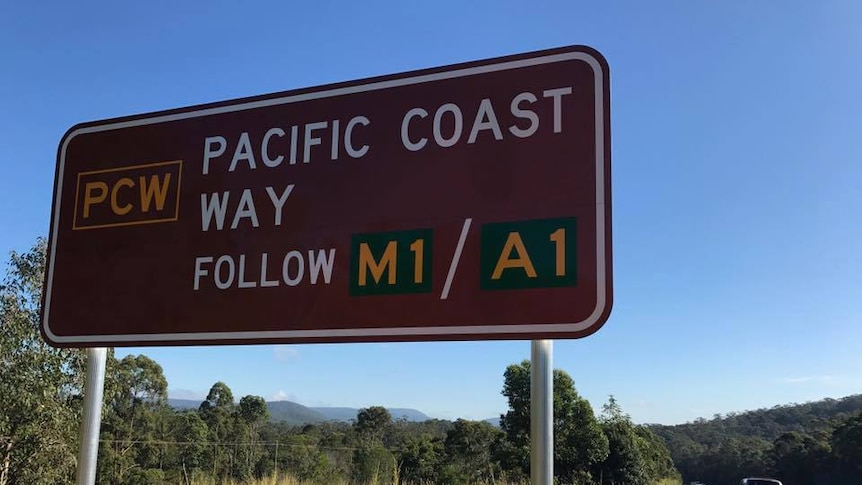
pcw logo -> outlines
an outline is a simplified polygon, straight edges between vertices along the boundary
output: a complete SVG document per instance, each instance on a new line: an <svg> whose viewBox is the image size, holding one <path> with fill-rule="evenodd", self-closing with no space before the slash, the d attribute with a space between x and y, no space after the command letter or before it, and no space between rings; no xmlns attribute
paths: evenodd
<svg viewBox="0 0 862 485"><path fill-rule="evenodd" d="M72 230L79 230L176 221L178 216L182 161L179 160L85 172L79 173L77 181L75 215Z"/></svg>

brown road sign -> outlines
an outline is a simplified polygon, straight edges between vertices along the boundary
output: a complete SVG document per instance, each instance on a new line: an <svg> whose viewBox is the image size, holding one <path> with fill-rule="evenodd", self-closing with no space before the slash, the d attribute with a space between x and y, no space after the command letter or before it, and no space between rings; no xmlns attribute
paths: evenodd
<svg viewBox="0 0 862 485"><path fill-rule="evenodd" d="M42 322L43 337L53 345L73 347L288 342L406 341L562 338L585 337L607 320L612 304L609 79L607 63L594 49L576 46L79 125L70 129L59 145Z"/></svg>

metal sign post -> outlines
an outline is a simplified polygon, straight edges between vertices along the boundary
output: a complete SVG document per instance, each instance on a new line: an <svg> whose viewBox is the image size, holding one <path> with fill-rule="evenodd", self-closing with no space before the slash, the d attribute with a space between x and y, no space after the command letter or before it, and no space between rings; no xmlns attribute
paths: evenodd
<svg viewBox="0 0 862 485"><path fill-rule="evenodd" d="M78 458L77 478L76 485L94 485L95 481L100 429L106 364L106 348L88 348L87 353L87 372L85 384L83 419L80 430L80 446Z"/></svg>
<svg viewBox="0 0 862 485"><path fill-rule="evenodd" d="M553 340L532 340L531 345L531 415L531 485L551 485L553 481L553 373L552 358Z"/></svg>

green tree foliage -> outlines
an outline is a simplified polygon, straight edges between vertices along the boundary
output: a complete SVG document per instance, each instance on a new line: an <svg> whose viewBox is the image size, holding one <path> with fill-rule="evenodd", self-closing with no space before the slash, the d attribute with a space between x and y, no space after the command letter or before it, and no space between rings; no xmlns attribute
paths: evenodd
<svg viewBox="0 0 862 485"><path fill-rule="evenodd" d="M269 415L266 403L262 397L248 395L241 398L232 416L235 428L235 437L239 442L235 449L237 454L237 461L232 475L237 478L248 479L254 476L256 471L260 469L260 460L264 458L265 451L259 444L260 427L266 422Z"/></svg>
<svg viewBox="0 0 862 485"><path fill-rule="evenodd" d="M562 370L553 370L554 433L554 460L555 476L564 482L571 482L575 476L589 476L608 455L608 441L599 426L589 402L577 394L572 378ZM508 399L509 409L501 418L501 428L506 433L507 443L502 443L496 454L506 469L515 475L529 476L530 386L530 362L526 360L518 364L509 365L504 374L504 384L502 394Z"/></svg>
<svg viewBox="0 0 862 485"><path fill-rule="evenodd" d="M574 482L576 477L588 478L606 458L609 452L608 441L601 428L588 401L577 394L573 379L562 370L554 370L554 377L554 461L555 475L566 483Z"/></svg>
<svg viewBox="0 0 862 485"><path fill-rule="evenodd" d="M650 426L667 444L675 463L686 481L700 480L706 483L733 483L746 476L774 475L783 478L786 483L810 483L823 484L862 483L862 472L855 464L860 463L859 456L850 453L846 459L844 450L853 449L862 439L859 435L841 440L845 429L852 429L854 419L862 409L862 394L839 399L830 399L798 405L789 405L715 417L711 420L701 419L683 425L671 426Z"/></svg>
<svg viewBox="0 0 862 485"><path fill-rule="evenodd" d="M751 437L732 437L707 450L702 461L702 466L706 477L712 482L734 482L743 477L771 475L772 466L769 458L770 444L761 438Z"/></svg>
<svg viewBox="0 0 862 485"><path fill-rule="evenodd" d="M488 423L459 419L454 423L454 427L448 431L444 444L444 448L448 466L452 468L457 481L464 483L492 483L499 474L498 468L492 459L492 448L504 436L503 432Z"/></svg>
<svg viewBox="0 0 862 485"><path fill-rule="evenodd" d="M376 482L382 478L388 481L394 476L397 469L397 465L395 455L383 445L383 437L392 424L391 415L387 409L381 406L373 406L359 410L354 426L357 439L357 447L354 453L353 478L357 483L363 483Z"/></svg>
<svg viewBox="0 0 862 485"><path fill-rule="evenodd" d="M24 253L12 252L6 274L0 289L0 485L24 484L28 485L73 483L77 446L76 440L80 418L83 357L81 352L50 347L43 342L38 329L45 263L46 242L40 238L31 249Z"/></svg>
<svg viewBox="0 0 862 485"><path fill-rule="evenodd" d="M329 422L311 425L293 426L282 423L267 423L261 430L261 439L270 443L278 441L279 447L268 446L268 455L262 462L261 473L288 472L300 480L323 484L336 483L350 476L353 462L353 447L351 442L353 430L350 424L338 422Z"/></svg>
<svg viewBox="0 0 862 485"><path fill-rule="evenodd" d="M372 407L360 409L354 426L358 436L368 444L380 444L387 429L392 423L392 418L390 413L385 407L379 406L372 406Z"/></svg>
<svg viewBox="0 0 862 485"><path fill-rule="evenodd" d="M101 483L146 483L149 478L162 476L163 457L161 447L146 443L166 438L163 433L159 435L159 429L165 430L165 421L172 417L164 411L167 398L167 383L160 365L145 355L134 356L130 355L118 361L110 351L106 363L104 403L101 431L102 444L98 462L98 475Z"/></svg>
<svg viewBox="0 0 862 485"><path fill-rule="evenodd" d="M773 442L772 457L773 469L776 475L791 483L802 485L814 485L820 482L819 478L828 472L832 465L830 457L831 449L826 436L817 437L794 431L782 435Z"/></svg>
<svg viewBox="0 0 862 485"><path fill-rule="evenodd" d="M177 474L181 471L184 479L188 482L188 477L197 475L205 463L204 459L206 455L206 444L208 433L208 427L198 412L189 410L178 413L173 421L174 427L173 442L180 444L175 447L176 457L173 463Z"/></svg>
<svg viewBox="0 0 862 485"><path fill-rule="evenodd" d="M208 442L212 445L205 448L203 461L211 464L210 475L221 480L231 479L247 480L269 468L269 457L259 438L261 430L269 415L265 400L258 396L243 396L237 405L234 401L233 393L224 382L218 381L211 387L206 398L199 407L199 413L206 426Z"/></svg>
<svg viewBox="0 0 862 485"><path fill-rule="evenodd" d="M601 466L600 479L601 483L620 484L646 484L655 483L663 479L679 479L679 474L673 464L670 453L662 440L646 427L633 424L629 416L623 412L621 407L612 395L604 406L600 421L602 429L609 442L609 455Z"/></svg>
<svg viewBox="0 0 862 485"><path fill-rule="evenodd" d="M391 451L380 445L374 445L370 446L362 446L355 450L352 471L352 479L353 483L363 484L374 483L391 483L396 475L397 465L395 456Z"/></svg>
<svg viewBox="0 0 862 485"><path fill-rule="evenodd" d="M285 472L310 483L380 483L458 485L525 481L529 474L530 416L530 362L514 364L505 369L502 393L510 404L499 429L485 422L432 420L421 423L395 421L383 406L361 409L354 424L332 422L295 426L271 422L266 402L260 396L243 396L238 402L225 382L216 382L197 409L178 411L166 406L167 384L160 365L145 355L129 355L119 359L109 350L97 483L113 484L214 483L238 483ZM687 481L700 480L709 483L737 483L742 476L774 474L792 485L862 483L862 396L725 416L678 426L642 426L633 424L612 396L598 420L590 404L576 392L573 379L561 369L553 371L555 472L557 484L610 484L653 485L679 482L678 467ZM73 483L81 409L82 352L52 348L44 343L38 332L45 244L41 239L28 253L12 255L0 296L0 485Z"/></svg>
<svg viewBox="0 0 862 485"><path fill-rule="evenodd" d="M210 412L223 411L229 413L234 407L234 401L233 394L229 387L224 382L218 381L210 389L206 398L200 405L200 410L205 413Z"/></svg>
<svg viewBox="0 0 862 485"><path fill-rule="evenodd" d="M239 415L246 424L258 426L264 422L268 417L268 412L266 402L262 397L256 396L244 396L239 403Z"/></svg>
<svg viewBox="0 0 862 485"><path fill-rule="evenodd" d="M831 445L837 465L836 476L840 478L842 483L862 483L862 411L835 428L831 438Z"/></svg>
<svg viewBox="0 0 862 485"><path fill-rule="evenodd" d="M862 411L862 393L840 399L828 399L802 404L790 404L740 413L731 413L722 417L718 415L709 420L699 419L693 422L680 425L670 426L655 425L651 426L659 435L666 439L676 436L683 436L703 445L712 446L729 436L746 437L759 437L771 442L783 434L794 431L808 433L818 430L831 431L837 423L843 422Z"/></svg>
<svg viewBox="0 0 862 485"><path fill-rule="evenodd" d="M442 440L428 435L421 435L408 440L399 452L400 470L400 475L405 482L418 484L438 482L440 471L445 464L446 454Z"/></svg>
<svg viewBox="0 0 862 485"><path fill-rule="evenodd" d="M602 466L600 476L602 483L639 484L647 482L647 474L644 461L638 445L638 437L634 426L627 415L626 416L612 396L609 401L603 408L601 427L609 442L609 454Z"/></svg>
<svg viewBox="0 0 862 485"><path fill-rule="evenodd" d="M638 436L641 454L644 461L644 468L647 476L651 482L656 482L664 480L668 482L677 482L681 481L681 476L673 461L669 450L663 440L646 426L636 426L635 431Z"/></svg>
<svg viewBox="0 0 862 485"><path fill-rule="evenodd" d="M232 417L235 406L232 390L223 382L219 381L211 387L205 400L201 403L199 410L208 430L208 441L217 444L207 448L207 454L205 461L211 464L211 475L225 480L233 475L233 467L236 455L236 447L230 445L235 435L235 428Z"/></svg>

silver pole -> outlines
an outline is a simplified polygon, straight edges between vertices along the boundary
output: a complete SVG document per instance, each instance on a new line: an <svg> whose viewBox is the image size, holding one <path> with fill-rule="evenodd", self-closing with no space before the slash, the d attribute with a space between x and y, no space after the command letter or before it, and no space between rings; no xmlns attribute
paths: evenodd
<svg viewBox="0 0 862 485"><path fill-rule="evenodd" d="M105 348L88 348L87 353L87 371L84 396L83 419L80 430L80 446L78 458L77 485L94 485L95 481L100 429L107 352Z"/></svg>
<svg viewBox="0 0 862 485"><path fill-rule="evenodd" d="M552 340L532 340L531 345L531 449L531 485L552 485L553 481L553 373L552 358L553 344Z"/></svg>

